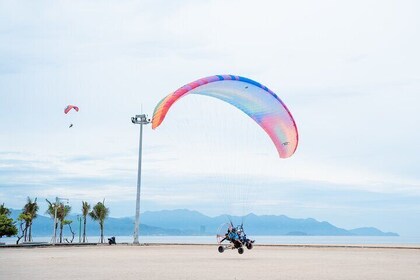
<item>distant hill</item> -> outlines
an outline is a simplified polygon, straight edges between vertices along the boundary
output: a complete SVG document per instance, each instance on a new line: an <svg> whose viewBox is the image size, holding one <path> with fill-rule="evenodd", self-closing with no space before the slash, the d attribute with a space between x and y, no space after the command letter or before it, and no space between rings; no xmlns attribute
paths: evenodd
<svg viewBox="0 0 420 280"><path fill-rule="evenodd" d="M105 222L104 231L106 235L111 235L115 236L120 235L132 235L134 230L134 221L130 218L116 218L108 217ZM53 232L53 219L42 215L39 215L34 221L32 231L33 236L52 236ZM141 224L141 233L145 235L184 235L184 232L176 229L164 229L157 227ZM100 232L99 224L88 217L86 229L88 236L98 236ZM71 214L67 219L73 221L71 225L73 230L76 234L75 236L78 237L79 231L79 224L76 214ZM15 221L21 212L20 210L12 210L11 216ZM67 226L64 229L64 235L69 236L72 234ZM83 220L80 226L83 227Z"/></svg>
<svg viewBox="0 0 420 280"><path fill-rule="evenodd" d="M284 215L256 215L252 213L244 217L230 216L230 219L235 223L240 223L244 221L246 231L250 235L267 235L332 236L398 236L398 233L384 232L372 227L366 227L349 230L339 228L325 221L321 222L311 218L303 219L296 219L290 218ZM199 212L185 209L179 209L177 210L147 211L141 214L141 222L140 233L144 235L215 235L219 226L229 221L228 216L224 215L213 217L206 216ZM131 217L124 218L108 218L105 222L105 236L133 235L134 219ZM33 225L33 236L51 236L53 231L53 222L51 218L39 214ZM99 235L99 227L98 223L88 218L87 227L87 235L91 236L95 235ZM77 220L77 215L73 214L67 218L73 221L72 227L78 237L79 224ZM12 210L12 218L17 219L21 210ZM66 227L64 234L70 236L70 232Z"/></svg>
<svg viewBox="0 0 420 280"><path fill-rule="evenodd" d="M244 217L230 216L231 220L235 223L240 223L244 221L247 233L251 235L294 235L333 236L352 236L356 235L377 236L399 236L395 233L386 233L372 227L349 230L339 228L325 221L321 222L311 218L303 219L296 219L290 218L284 215L263 215L259 216L251 213ZM142 223L152 226L163 228L176 228L185 231L191 231L200 234L200 230L208 234L216 234L217 229L220 225L229 221L228 215L217 216L212 218L195 211L184 209L177 210L147 211L142 214L141 219Z"/></svg>
<svg viewBox="0 0 420 280"><path fill-rule="evenodd" d="M389 232L383 232L373 227L361 227L363 228L358 228L350 230L350 232L356 235L363 236L398 236L398 234L397 233Z"/></svg>

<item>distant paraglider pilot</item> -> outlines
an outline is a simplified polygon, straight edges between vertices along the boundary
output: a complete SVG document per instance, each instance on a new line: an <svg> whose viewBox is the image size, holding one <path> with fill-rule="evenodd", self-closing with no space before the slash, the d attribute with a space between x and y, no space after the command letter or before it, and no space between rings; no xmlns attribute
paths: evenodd
<svg viewBox="0 0 420 280"><path fill-rule="evenodd" d="M64 110L64 112L66 115L72 110L76 111L77 112L79 111L79 107L74 105L67 105ZM69 128L72 128L73 127L73 123L70 123Z"/></svg>

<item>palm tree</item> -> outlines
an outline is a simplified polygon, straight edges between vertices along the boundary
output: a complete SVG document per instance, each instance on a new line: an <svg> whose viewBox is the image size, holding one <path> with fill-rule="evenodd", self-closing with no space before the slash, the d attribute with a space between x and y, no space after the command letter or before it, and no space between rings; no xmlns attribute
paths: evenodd
<svg viewBox="0 0 420 280"><path fill-rule="evenodd" d="M103 203L99 202L94 206L92 211L89 214L92 219L99 222L101 233L101 243L105 242L104 241L103 233L104 227L104 220L108 217L109 213L109 208L105 207L104 202L105 201L101 202Z"/></svg>
<svg viewBox="0 0 420 280"><path fill-rule="evenodd" d="M87 242L86 241L86 224L87 216L89 213L91 206L87 202L83 201L82 202L82 213L84 221L83 232L83 243Z"/></svg>
<svg viewBox="0 0 420 280"><path fill-rule="evenodd" d="M37 198L35 198L33 202L30 198L31 197L27 197L27 202L24 206L22 213L26 215L27 215L28 219L24 220L26 221L26 225L25 226L28 230L28 237L26 234L26 230L25 233L24 240L29 242L32 241L32 227L33 219L37 218L37 213L39 209L39 207L37 203Z"/></svg>
<svg viewBox="0 0 420 280"><path fill-rule="evenodd" d="M22 239L23 237L25 242L27 240L27 236L28 226L30 222L31 218L32 219L30 215L23 212L21 213L20 213L17 219L20 223L19 226L21 234L22 235L17 236L18 238L16 244L18 244L21 239Z"/></svg>
<svg viewBox="0 0 420 280"><path fill-rule="evenodd" d="M55 219L55 207L56 207L55 203L50 202L47 198L46 200L48 204L48 208L45 214L48 214L53 220L54 218L54 226L55 232L57 231L58 223ZM56 242L56 240L53 241Z"/></svg>
<svg viewBox="0 0 420 280"><path fill-rule="evenodd" d="M67 205L62 204L64 203L59 203L57 210L57 219L60 223L60 235L59 242L62 243L63 239L63 230L65 223L66 225L65 220L67 216L70 212L71 210L71 206Z"/></svg>
<svg viewBox="0 0 420 280"><path fill-rule="evenodd" d="M67 238L66 239L67 242L70 243L73 243L74 238L75 234L76 233L72 230L71 223L74 221L70 220L64 220L63 223L64 225L68 225L70 231L72 235L72 239L69 241L71 242L69 242Z"/></svg>
<svg viewBox="0 0 420 280"><path fill-rule="evenodd" d="M71 210L71 206L67 205L65 205L61 202L56 205L56 203L52 203L47 199L45 200L49 203L48 208L46 214L50 215L50 217L54 219L56 217L58 219L56 220L54 225L56 232L59 224L60 224L60 243L62 243L62 240L63 228L65 224L64 221L67 216L70 212ZM55 216L55 211L57 211L56 216Z"/></svg>

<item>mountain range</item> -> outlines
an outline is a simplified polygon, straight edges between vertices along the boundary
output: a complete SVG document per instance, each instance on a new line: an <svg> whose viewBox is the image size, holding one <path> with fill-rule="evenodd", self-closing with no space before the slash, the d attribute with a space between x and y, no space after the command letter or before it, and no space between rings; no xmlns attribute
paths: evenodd
<svg viewBox="0 0 420 280"><path fill-rule="evenodd" d="M198 212L185 209L180 209L176 210L147 211L141 214L141 219L140 234L145 235L168 235L172 236L191 235L215 235L222 224L232 221L235 225L244 221L244 228L248 235L297 235L320 236L398 236L398 233L388 232L384 232L373 227L364 227L349 230L337 227L325 221L320 222L312 218L302 219L296 219L288 217L284 215L256 215L252 213L242 217L222 215L214 217L210 217ZM132 217L116 218L110 217L105 220L105 236L127 236L133 234L134 218ZM32 232L33 236L51 236L53 231L53 222L51 218L39 214L33 223ZM99 235L99 224L87 217L87 236ZM73 221L71 225L74 232L78 235L79 227L79 223L77 219L77 215L73 214L66 219ZM21 210L12 210L11 217L16 220ZM67 226L63 234L68 236L71 234ZM81 225L83 228L83 221Z"/></svg>

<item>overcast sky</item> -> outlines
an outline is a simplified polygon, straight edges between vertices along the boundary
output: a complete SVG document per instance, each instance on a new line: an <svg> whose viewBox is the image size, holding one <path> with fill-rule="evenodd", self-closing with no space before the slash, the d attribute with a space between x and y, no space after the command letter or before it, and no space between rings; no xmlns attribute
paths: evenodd
<svg viewBox="0 0 420 280"><path fill-rule="evenodd" d="M105 198L113 216L134 216L139 127L132 124L129 118L142 111L150 115L159 100L182 85L203 77L218 74L240 75L260 82L275 92L287 104L297 123L300 139L296 154L288 159L279 159L275 147L262 129L235 108L207 97L189 96L176 104L157 131L145 126L143 168L142 211L184 208L200 211L211 216L227 213L283 214L296 218L316 218L347 228L372 226L406 235L420 235L420 67L419 5L416 1L153 1L0 1L0 201L13 208L22 208L27 196L38 197L44 212L44 198L67 197L78 213L82 199L94 203ZM64 115L62 110L68 103L80 106L80 113Z"/></svg>

